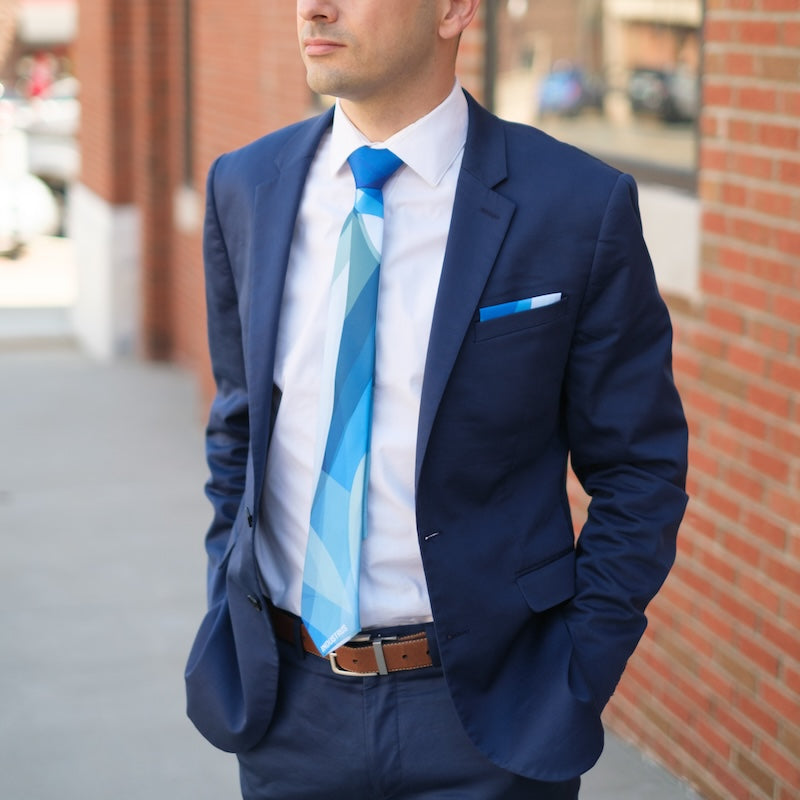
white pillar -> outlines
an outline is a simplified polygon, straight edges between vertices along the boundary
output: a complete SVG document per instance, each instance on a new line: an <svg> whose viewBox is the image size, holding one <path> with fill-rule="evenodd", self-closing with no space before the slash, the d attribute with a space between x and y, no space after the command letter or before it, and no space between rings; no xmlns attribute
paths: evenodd
<svg viewBox="0 0 800 800"><path fill-rule="evenodd" d="M74 331L82 346L95 357L106 359L137 353L141 335L140 306L141 259L140 242L141 215L134 205L113 206L79 182L69 192L68 231L74 242L78 281L78 295L74 310Z"/></svg>

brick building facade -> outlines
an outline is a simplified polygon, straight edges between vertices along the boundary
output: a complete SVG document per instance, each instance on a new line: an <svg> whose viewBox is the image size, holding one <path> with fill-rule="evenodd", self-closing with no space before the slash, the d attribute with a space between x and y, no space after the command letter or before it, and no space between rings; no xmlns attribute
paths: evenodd
<svg viewBox="0 0 800 800"><path fill-rule="evenodd" d="M700 294L694 303L670 299L676 332L675 367L691 427L689 491L691 498L681 535L678 562L663 591L651 607L651 632L634 658L606 717L608 724L647 749L674 772L688 777L705 798L793 798L800 787L800 386L800 4L795 0L709 0L706 4L699 186L701 213Z"/></svg>
<svg viewBox="0 0 800 800"><path fill-rule="evenodd" d="M800 338L800 12L797 0L706 0L698 205L700 216L699 276L697 291L667 295L676 330L675 367L691 427L690 502L675 569L650 610L651 625L606 713L606 724L697 788L703 797L789 800L800 785ZM76 331L88 349L103 357L131 351L145 358L172 359L194 370L205 398L211 390L206 352L200 238L205 174L213 156L314 111L296 49L293 6L284 0L242 0L233 7L218 0L95 0L82 3L76 61L83 88L83 175L72 193L71 226L79 256L80 297L76 311ZM462 82L479 97L483 94L484 30L482 18L465 36L460 67ZM577 520L583 500L574 491Z"/></svg>

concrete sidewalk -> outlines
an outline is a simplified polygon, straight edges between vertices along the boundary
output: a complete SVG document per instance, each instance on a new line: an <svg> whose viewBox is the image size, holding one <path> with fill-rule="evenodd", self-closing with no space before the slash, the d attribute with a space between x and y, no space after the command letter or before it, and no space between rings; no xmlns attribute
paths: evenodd
<svg viewBox="0 0 800 800"><path fill-rule="evenodd" d="M201 541L211 512L201 491L205 476L201 412L192 379L175 367L129 362L98 365L67 344L25 345L0 341L0 542L0 799L14 800L233 800L239 796L235 759L208 746L185 718L182 675L184 661L204 604L204 558ZM611 737L600 763L585 778L581 797L593 800L672 800L696 795L627 746Z"/></svg>

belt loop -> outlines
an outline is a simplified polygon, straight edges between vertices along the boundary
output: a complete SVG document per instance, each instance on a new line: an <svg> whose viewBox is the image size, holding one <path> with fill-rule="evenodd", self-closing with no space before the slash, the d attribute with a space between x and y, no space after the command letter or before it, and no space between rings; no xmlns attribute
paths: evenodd
<svg viewBox="0 0 800 800"><path fill-rule="evenodd" d="M303 624L301 618L297 617L292 619L293 629L293 644L298 655L301 659L305 659L306 654L302 639L302 630Z"/></svg>
<svg viewBox="0 0 800 800"><path fill-rule="evenodd" d="M428 643L429 653L433 666L440 667L441 665L441 660L438 645L438 641L433 623L427 623L425 626L425 630Z"/></svg>

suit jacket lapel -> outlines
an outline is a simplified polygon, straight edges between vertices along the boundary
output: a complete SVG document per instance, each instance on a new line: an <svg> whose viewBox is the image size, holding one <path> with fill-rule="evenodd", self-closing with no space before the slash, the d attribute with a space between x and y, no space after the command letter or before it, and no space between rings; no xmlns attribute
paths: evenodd
<svg viewBox="0 0 800 800"><path fill-rule="evenodd" d="M248 356L251 435L255 484L254 508L258 508L264 473L269 435L269 422L272 411L274 362L281 302L296 218L309 168L322 136L331 123L333 110L299 127L296 134L276 156L270 175L255 188L250 277L249 339L250 347Z"/></svg>
<svg viewBox="0 0 800 800"><path fill-rule="evenodd" d="M505 134L501 123L467 95L469 106L469 129L455 199L450 231L434 313L424 373L417 442L415 487L418 482L433 424L450 374L514 212L515 205L493 189L507 177Z"/></svg>

